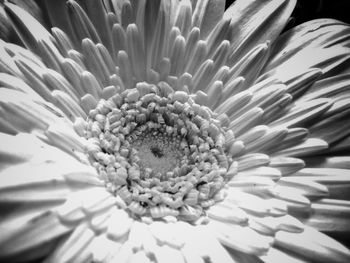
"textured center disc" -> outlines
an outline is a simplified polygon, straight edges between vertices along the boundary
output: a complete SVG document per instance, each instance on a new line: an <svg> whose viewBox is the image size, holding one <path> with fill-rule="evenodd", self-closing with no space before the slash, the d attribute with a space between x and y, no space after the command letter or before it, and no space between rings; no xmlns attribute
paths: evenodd
<svg viewBox="0 0 350 263"><path fill-rule="evenodd" d="M153 218L161 218L165 216L175 216L187 221L197 220L203 213L203 209L216 202L216 195L225 184L229 162L225 152L225 132L207 107L196 104L186 92L180 91L175 92L168 86L164 84L157 86L144 83L140 83L136 88L127 90L107 100L101 100L95 109L90 111L86 133L87 139L92 143L88 151L91 162L97 170L101 178L105 181L107 189L123 200L126 204L130 213L136 216L148 216Z"/></svg>
<svg viewBox="0 0 350 263"><path fill-rule="evenodd" d="M131 147L135 149L138 153L139 163L138 163L142 173L146 173L146 169L151 169L156 174L161 175L161 179L164 178L167 173L173 171L176 167L180 165L182 151L180 150L180 146L176 139L161 133L151 134L153 133L148 133L131 143Z"/></svg>

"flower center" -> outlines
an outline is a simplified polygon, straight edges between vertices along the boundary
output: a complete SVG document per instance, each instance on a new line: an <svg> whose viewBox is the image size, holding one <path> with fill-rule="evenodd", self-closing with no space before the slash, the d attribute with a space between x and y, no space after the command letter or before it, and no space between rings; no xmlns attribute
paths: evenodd
<svg viewBox="0 0 350 263"><path fill-rule="evenodd" d="M147 173L147 169L151 169L153 173L157 175L161 178L165 177L168 172L171 171L180 165L182 153L180 149L180 145L178 141L172 137L157 131L153 131L153 133L146 133L141 135L135 142L131 143L131 147L136 150L138 160L137 164L141 170L141 174Z"/></svg>
<svg viewBox="0 0 350 263"><path fill-rule="evenodd" d="M123 199L127 206L130 213L135 216L148 216L154 219L169 216L175 216L180 219L188 221L195 221L203 214L203 210L216 202L219 190L223 187L226 180L229 161L225 153L225 137L226 133L214 115L207 107L196 104L186 92L180 91L173 91L171 87L164 83L153 85L145 83L140 83L133 89L129 89L106 100L100 100L96 108L89 113L86 135L90 143L88 151L90 160L99 173L100 178L105 181L107 189Z"/></svg>
<svg viewBox="0 0 350 263"><path fill-rule="evenodd" d="M150 149L153 155L156 157L160 158L164 156L164 154L163 150L162 150L157 146L153 146L151 147L150 148Z"/></svg>

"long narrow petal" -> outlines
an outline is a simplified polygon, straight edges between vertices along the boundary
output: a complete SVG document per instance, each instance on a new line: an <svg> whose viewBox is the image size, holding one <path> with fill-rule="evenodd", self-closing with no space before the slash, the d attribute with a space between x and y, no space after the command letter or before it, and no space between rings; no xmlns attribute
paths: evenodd
<svg viewBox="0 0 350 263"><path fill-rule="evenodd" d="M224 18L232 17L231 25L230 26L232 31L231 42L231 48L232 52L229 59L231 62L235 61L241 57L254 47L259 44L265 43L267 40L274 41L283 29L295 5L296 1L276 1L272 0L270 1L237 1L233 4L225 11Z"/></svg>
<svg viewBox="0 0 350 263"><path fill-rule="evenodd" d="M330 19L320 19L314 20L299 25L288 31L279 37L274 44L269 61L265 69L267 71L283 63L304 49L309 47L320 48L324 47L325 48L338 43L341 41L349 40L348 34L349 36L350 31L347 25L341 22Z"/></svg>
<svg viewBox="0 0 350 263"><path fill-rule="evenodd" d="M289 233L281 231L276 234L276 245L303 256L310 260L315 260L319 262L345 262L349 261L350 257L350 253L348 249L326 235L321 233L316 230L310 228L306 228L304 232L300 233Z"/></svg>
<svg viewBox="0 0 350 263"><path fill-rule="evenodd" d="M201 1L197 1L196 5L193 11L193 15L192 20L193 26L200 28L201 38L205 39L211 31L222 18L224 11L225 5L225 1L221 0L205 0Z"/></svg>

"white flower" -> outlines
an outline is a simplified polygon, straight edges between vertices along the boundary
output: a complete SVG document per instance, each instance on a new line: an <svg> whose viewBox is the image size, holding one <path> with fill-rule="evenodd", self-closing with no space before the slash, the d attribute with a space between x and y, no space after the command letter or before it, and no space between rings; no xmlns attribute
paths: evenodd
<svg viewBox="0 0 350 263"><path fill-rule="evenodd" d="M349 233L350 223L349 88L349 25L330 19L310 21L280 35L295 5L295 1L270 0L264 1L237 1L225 11L225 0L159 0L81 1L83 7L73 0L63 1L46 1L46 10L53 27L51 33L25 11L12 3L5 3L5 10L17 33L27 49L1 40L0 51L0 214L0 261L22 262L42 260L46 262L188 262L350 262L350 252L345 246L326 235L340 237Z"/></svg>

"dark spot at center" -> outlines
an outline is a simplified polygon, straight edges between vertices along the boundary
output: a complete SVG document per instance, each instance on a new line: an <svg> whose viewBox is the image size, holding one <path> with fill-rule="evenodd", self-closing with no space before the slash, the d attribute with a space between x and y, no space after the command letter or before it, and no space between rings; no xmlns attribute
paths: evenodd
<svg viewBox="0 0 350 263"><path fill-rule="evenodd" d="M157 147L151 147L151 151L155 157L156 157L160 158L164 156L163 152Z"/></svg>

